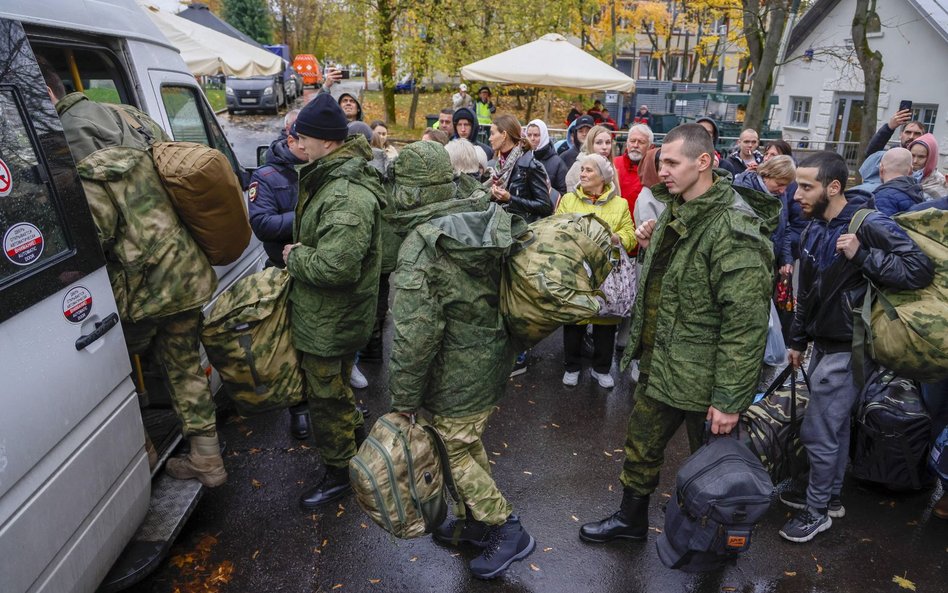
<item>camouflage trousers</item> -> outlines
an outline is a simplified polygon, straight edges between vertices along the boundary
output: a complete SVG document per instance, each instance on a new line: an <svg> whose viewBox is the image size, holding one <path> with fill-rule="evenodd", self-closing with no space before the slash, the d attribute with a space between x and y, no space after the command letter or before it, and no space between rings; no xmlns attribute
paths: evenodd
<svg viewBox="0 0 948 593"><path fill-rule="evenodd" d="M433 415L432 425L441 435L445 443L451 469L460 497L474 519L489 525L502 525L512 512L512 507L499 490L491 475L490 465L481 437L486 427L488 419L493 409L484 412L463 417L449 417Z"/></svg>
<svg viewBox="0 0 948 593"><path fill-rule="evenodd" d="M200 353L201 310L197 308L175 315L123 325L126 340L130 353L143 354L152 345L152 355L165 383L175 411L182 424L185 437L198 436L210 436L216 433L216 411L207 376L201 364Z"/></svg>
<svg viewBox="0 0 948 593"><path fill-rule="evenodd" d="M301 367L304 373L306 385L305 391L310 412L310 423L312 436L318 451L326 465L337 468L347 467L350 459L356 454L355 430L364 424L364 420L357 408L354 396L349 384L350 376L354 362L354 355L343 357L325 358L302 352L301 357Z"/></svg>
<svg viewBox="0 0 948 593"><path fill-rule="evenodd" d="M683 422L686 426L690 448L693 453L702 445L704 438L704 424L707 413L681 410L643 395L649 378L643 373L635 391L633 408L629 418L625 447L625 459L620 479L623 486L632 490L636 495L643 496L651 494L658 487L660 470L664 460L665 448Z"/></svg>

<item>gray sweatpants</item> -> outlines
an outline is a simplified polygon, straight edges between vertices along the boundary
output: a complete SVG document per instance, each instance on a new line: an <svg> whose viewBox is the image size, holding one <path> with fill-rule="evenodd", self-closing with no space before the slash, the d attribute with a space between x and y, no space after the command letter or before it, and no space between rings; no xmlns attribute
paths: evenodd
<svg viewBox="0 0 948 593"><path fill-rule="evenodd" d="M826 353L815 345L809 369L810 391L809 401L801 426L801 441L807 451L810 467L807 501L809 507L822 510L827 508L831 494L840 494L847 465L850 440L851 414L859 393L852 376L850 352Z"/></svg>

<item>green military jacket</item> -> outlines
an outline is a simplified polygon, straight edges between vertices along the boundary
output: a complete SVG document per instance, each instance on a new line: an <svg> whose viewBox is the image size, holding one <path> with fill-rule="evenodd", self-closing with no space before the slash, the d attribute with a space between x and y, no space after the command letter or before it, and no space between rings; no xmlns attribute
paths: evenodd
<svg viewBox="0 0 948 593"><path fill-rule="evenodd" d="M646 315L657 315L655 336L646 395L676 408L691 411L706 411L710 404L725 413L739 413L750 404L757 385L765 347L773 273L773 249L769 236L778 219L781 206L778 200L770 196L749 190L738 193L727 178L715 175L714 185L704 195L688 202L668 192L664 184L653 186L652 193L668 206L659 218L644 258L628 346L621 363L624 370L632 359L641 357L643 321ZM669 232L677 235L663 279L658 310L646 312L644 306L650 268L658 247Z"/></svg>
<svg viewBox="0 0 948 593"><path fill-rule="evenodd" d="M385 206L383 190L376 172L367 162L373 157L370 147L362 134L349 137L338 149L301 169L300 198L296 209L294 225L294 241L302 244L293 249L287 261L287 269L293 279L289 298L292 304L291 319L294 344L298 350L323 357L335 357L353 354L367 343L374 323L381 263L380 240L381 211Z"/></svg>
<svg viewBox="0 0 948 593"><path fill-rule="evenodd" d="M94 102L81 92L75 92L67 95L57 102L55 107L60 117L69 147L77 164L90 154L103 148L123 146L144 150L148 149L148 142L141 134L132 129L119 113L117 109L126 109L148 128L155 141L165 141L170 140L159 125L148 116L135 108L125 105L110 106Z"/></svg>
<svg viewBox="0 0 948 593"><path fill-rule="evenodd" d="M389 388L394 411L413 411L423 407L434 414L451 417L461 417L489 410L503 394L517 352L506 330L499 306L502 260L517 236L526 231L526 222L492 203L486 211L461 213L439 217L419 226L407 236L400 250L398 264L392 280L396 289L393 310L395 330L391 360Z"/></svg>

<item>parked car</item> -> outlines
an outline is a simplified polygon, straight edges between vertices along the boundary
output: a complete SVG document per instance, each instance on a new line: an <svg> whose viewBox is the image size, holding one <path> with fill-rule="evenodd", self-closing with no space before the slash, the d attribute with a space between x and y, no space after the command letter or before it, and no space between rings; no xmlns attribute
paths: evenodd
<svg viewBox="0 0 948 593"><path fill-rule="evenodd" d="M395 93L410 93L414 91L416 84L416 80L410 75L406 75L401 81L396 84L395 89Z"/></svg>
<svg viewBox="0 0 948 593"><path fill-rule="evenodd" d="M287 103L284 85L279 76L255 76L257 77L244 78L228 77L225 90L228 113L233 114L236 110L251 111L265 111L277 114L280 108L285 107ZM291 84L295 87L295 83L291 80Z"/></svg>

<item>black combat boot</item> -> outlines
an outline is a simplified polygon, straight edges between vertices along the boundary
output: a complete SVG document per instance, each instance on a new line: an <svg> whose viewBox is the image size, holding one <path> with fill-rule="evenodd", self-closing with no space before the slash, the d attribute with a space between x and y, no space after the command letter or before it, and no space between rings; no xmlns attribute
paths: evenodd
<svg viewBox="0 0 948 593"><path fill-rule="evenodd" d="M348 467L339 468L327 466L323 479L315 486L305 491L300 498L300 506L307 510L313 510L322 505L338 500L351 492Z"/></svg>
<svg viewBox="0 0 948 593"><path fill-rule="evenodd" d="M490 527L486 524L471 518L463 519L448 517L443 523L432 532L432 537L438 542L449 545L469 544L478 548L483 548L487 546L490 532ZM454 535L457 530L457 536Z"/></svg>
<svg viewBox="0 0 948 593"><path fill-rule="evenodd" d="M629 488L625 488L621 505L619 510L609 517L597 522L588 523L582 526L580 532L580 538L586 542L602 543L618 539L626 539L642 541L647 538L648 526L648 513L649 495L639 496L633 493Z"/></svg>
<svg viewBox="0 0 948 593"><path fill-rule="evenodd" d="M291 436L298 440L304 440L308 438L310 434L308 403L304 402L303 403L293 406L288 409L290 417L290 428Z"/></svg>
<svg viewBox="0 0 948 593"><path fill-rule="evenodd" d="M476 558L472 560L469 567L474 577L481 579L492 579L501 575L513 562L524 559L532 553L535 547L535 539L525 531L517 515L511 515L504 524L490 527L487 544L482 554Z"/></svg>

